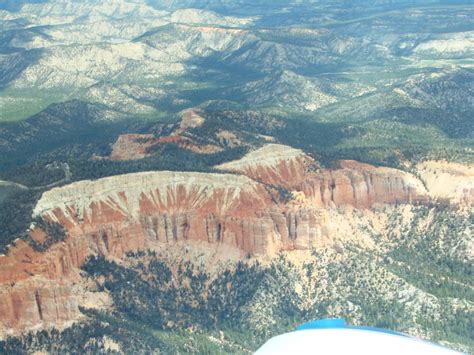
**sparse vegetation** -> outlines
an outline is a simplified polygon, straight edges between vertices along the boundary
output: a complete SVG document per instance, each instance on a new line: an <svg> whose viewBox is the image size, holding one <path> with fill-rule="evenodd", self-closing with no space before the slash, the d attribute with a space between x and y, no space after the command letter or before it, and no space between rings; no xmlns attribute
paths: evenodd
<svg viewBox="0 0 474 355"><path fill-rule="evenodd" d="M40 252L44 252L50 247L54 244L65 240L67 237L66 231L62 225L56 222L50 222L40 217L35 217L33 220L33 225L44 233L44 240L40 241L35 240L29 235L25 236L26 241L29 243L34 250Z"/></svg>
<svg viewBox="0 0 474 355"><path fill-rule="evenodd" d="M214 167L271 142L301 149L317 161L316 167L339 168L338 160L347 159L414 172L419 161L440 160L474 163L474 133L472 35L474 8L470 0L312 1L290 0L202 0L109 2L105 11L99 1L71 1L70 7L50 6L50 0L0 0L0 179L24 185L0 185L0 254L19 237L40 253L67 239L67 231L59 224L31 215L43 192L71 182L137 172L170 170L220 173ZM373 228L369 223L353 228L369 241L361 246L338 240L334 248L314 250L301 264L293 264L285 254L263 265L249 251L242 262L208 266L201 260L171 260L169 255L148 251L132 252L119 261L97 255L90 257L80 270L92 292L107 292L114 305L103 310L80 308L85 318L63 331L47 329L1 340L1 354L118 354L251 353L270 337L293 329L302 322L325 317L344 317L351 323L395 329L449 345L467 353L474 353L474 302L472 246L474 218L472 210L436 204L420 206L379 205L366 214L378 215L385 230ZM156 144L146 149L147 158L127 161L110 161L113 145L123 133L177 141L209 147L220 153L199 154L172 143ZM182 109L198 108L204 121L185 130L179 121ZM266 186L275 204L288 203L296 194L282 186ZM40 231L34 238L27 231L33 222ZM225 234L220 221L217 235ZM8 279L4 288L16 287ZM147 146L148 138L135 141ZM332 196L337 185L330 183ZM173 215L173 236L177 224ZM340 211L330 206L330 214Z"/></svg>
<svg viewBox="0 0 474 355"><path fill-rule="evenodd" d="M448 291L434 295L421 283L413 283L410 273L398 275L392 267L395 261L386 262L387 258L367 252L355 246L349 246L341 253L331 249L314 251L301 270L282 255L267 266L253 260L237 263L210 275L205 266L182 260L177 263L164 255L153 252L130 252L121 264L100 257L91 257L82 269L89 277L97 282L97 290L110 293L114 302L114 310L110 312L82 309L88 320L64 331L44 331L0 342L0 351L15 350L19 353L41 349L56 353L63 349L95 349L103 353L108 353L103 347L104 336L119 344L120 348L135 352L250 353L271 336L293 330L301 322L328 317L345 317L350 323L381 327L409 333L415 330L425 338L457 345L460 350L469 352L474 346L469 334L472 324L473 308L463 301L463 292L459 293L459 300L451 298L450 291L459 292L458 288L470 289L468 285L454 285L449 279L440 279L438 289ZM458 271L467 277L465 270Z"/></svg>

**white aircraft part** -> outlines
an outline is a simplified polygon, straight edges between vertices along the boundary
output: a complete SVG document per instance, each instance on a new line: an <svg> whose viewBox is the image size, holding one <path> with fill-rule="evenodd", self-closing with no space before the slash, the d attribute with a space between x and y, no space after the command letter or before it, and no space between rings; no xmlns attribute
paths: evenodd
<svg viewBox="0 0 474 355"><path fill-rule="evenodd" d="M461 353L437 345L429 342L406 336L380 332L367 330L353 329L309 329L307 330L301 330L285 334L272 338L257 351L256 355L296 354L301 355L310 354L327 355L361 354L368 355L402 355L452 355Z"/></svg>

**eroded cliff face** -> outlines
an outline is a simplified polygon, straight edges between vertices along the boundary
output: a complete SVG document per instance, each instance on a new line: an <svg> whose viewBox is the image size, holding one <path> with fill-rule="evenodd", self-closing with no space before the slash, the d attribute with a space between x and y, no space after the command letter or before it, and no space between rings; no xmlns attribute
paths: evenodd
<svg viewBox="0 0 474 355"><path fill-rule="evenodd" d="M427 161L420 164L418 164L416 168L421 178L425 183L432 197L449 203L462 204L472 204L474 201L474 166L470 165L441 161Z"/></svg>
<svg viewBox="0 0 474 355"><path fill-rule="evenodd" d="M338 170L321 169L315 161L299 150L279 145L269 144L239 160L217 167L234 174L187 173L181 172L150 172L116 176L93 181L82 181L51 190L43 194L34 211L35 215L64 226L67 234L67 239L52 245L46 252L37 252L28 244L20 239L10 248L7 255L0 256L0 335L46 326L63 326L80 317L79 306L92 303L87 296L88 284L81 276L80 267L90 255L101 255L118 260L129 251L152 249L180 250L197 246L203 247L224 258L242 258L249 254L270 257L280 251L301 250L353 240L363 244L371 241L361 232L360 225L370 225L382 234L385 227L384 214L369 210L378 204L423 202L432 197L421 181L413 175L393 169L375 167L352 161L342 161ZM93 302L97 307L106 307L109 302L104 294L104 299ZM33 225L30 235L38 239L37 227ZM356 221L355 215L365 219Z"/></svg>
<svg viewBox="0 0 474 355"><path fill-rule="evenodd" d="M189 136L188 129L197 128L203 125L205 121L201 111L197 109L188 109L181 112L181 120L179 125L161 125L159 130L161 134L124 134L120 135L112 146L111 154L107 158L111 160L124 161L143 159L157 154L157 152L153 152L153 148L163 144L172 143L183 149L187 149L200 154L209 154L221 152L223 148L215 144L204 144L197 142Z"/></svg>
<svg viewBox="0 0 474 355"><path fill-rule="evenodd" d="M269 218L270 212L275 207L273 203L276 192L244 176L225 174L179 173L169 172L153 172L120 176L100 180L96 182L82 182L60 189L56 189L44 194L33 213L65 225L71 235L89 235L97 252L120 257L125 251L145 248L149 241L168 243L175 243L188 241L200 241L229 244L248 252L253 251L265 253L265 242L256 237L252 239L246 236L259 233L260 226L256 227L262 219Z"/></svg>
<svg viewBox="0 0 474 355"><path fill-rule="evenodd" d="M83 289L79 269L88 256L100 254L118 259L129 251L152 249L158 244L180 247L185 244L204 242L212 249L224 245L240 250L242 254L252 252L264 254L294 247L297 230L288 229L299 218L298 213L288 212L274 204L276 192L244 176L221 174L155 172L119 176L93 181L84 181L46 192L36 207L34 213L48 220L60 223L66 228L68 236L66 241L54 245L44 253L37 252L20 239L11 247L7 256L0 257L0 305L1 331L29 329L38 325L60 325L79 317L78 307L81 303L78 297L84 292L74 292L74 287Z"/></svg>
<svg viewBox="0 0 474 355"><path fill-rule="evenodd" d="M378 203L409 203L426 200L427 192L421 181L411 174L396 169L377 167L353 161L340 161L341 170L320 169L317 163L302 151L278 144L269 144L239 160L221 165L217 168L226 171L231 171L241 173L263 183L275 186L281 186L303 197L308 205L320 207L350 205L357 208L368 208Z"/></svg>

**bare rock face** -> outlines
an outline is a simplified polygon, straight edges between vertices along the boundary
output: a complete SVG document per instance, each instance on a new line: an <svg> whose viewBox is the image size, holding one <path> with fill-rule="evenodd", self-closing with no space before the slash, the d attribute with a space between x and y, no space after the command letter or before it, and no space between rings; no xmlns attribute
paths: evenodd
<svg viewBox="0 0 474 355"><path fill-rule="evenodd" d="M474 201L474 165L454 163L443 161L427 161L420 164L416 167L418 172L425 183L432 197L439 200L452 204L466 204L471 205Z"/></svg>
<svg viewBox="0 0 474 355"><path fill-rule="evenodd" d="M339 205L351 205L357 208L368 208L377 203L409 203L426 198L426 190L421 181L411 174L394 169L386 168L379 168L354 161L340 161L341 169L336 170L320 169L316 162L302 151L286 146L275 144L269 144L260 149L249 154L240 160L220 165L218 169L236 172L240 173L267 184L284 187L291 191L302 193L307 201L313 206L324 207L332 204Z"/></svg>
<svg viewBox="0 0 474 355"><path fill-rule="evenodd" d="M161 144L172 143L183 149L187 149L200 154L209 154L221 152L223 148L215 144L203 144L196 141L189 137L185 136L186 130L199 127L203 125L205 120L200 111L196 109L186 109L181 114L181 121L179 126L174 128L170 134L158 137L153 134L124 134L120 135L112 146L112 152L107 158L111 160L122 161L127 161L141 159L155 155L151 148Z"/></svg>
<svg viewBox="0 0 474 355"><path fill-rule="evenodd" d="M145 248L156 242L173 244L190 241L227 244L246 252L265 254L284 249L293 248L298 233L291 228L292 221L302 218L311 212L301 210L275 202L279 195L276 190L242 175L162 172L151 172L118 176L94 181L84 181L46 192L34 210L34 214L59 223L65 226L75 243L83 243L80 249L87 249L85 256L98 253L118 257L122 256L124 252ZM74 266L80 266L84 259L80 257L74 260ZM316 223L316 219L312 218L312 224Z"/></svg>
<svg viewBox="0 0 474 355"><path fill-rule="evenodd" d="M376 204L407 203L425 200L430 197L422 182L413 175L394 169L375 167L353 161L341 161L338 170L322 169L315 161L300 150L276 144L269 144L236 161L221 165L218 169L230 171L234 174L187 173L181 172L147 172L117 176L91 181L81 181L45 192L34 210L34 215L62 224L68 233L66 240L54 244L45 252L36 251L24 241L18 240L5 255L0 256L0 336L25 330L48 326L64 326L80 317L79 305L107 306L107 300L88 300L87 295L87 282L81 276L80 268L90 255L101 255L119 260L126 252L149 249L175 249L196 245L204 246L215 254L226 253L243 257L249 254L270 257L281 251L312 248L353 238L364 238L356 232L358 223L352 222L354 209L367 216L373 213L368 209ZM438 176L426 181L429 188L438 180ZM37 234L38 228L32 225L31 236ZM472 196L472 189L465 193L460 196Z"/></svg>
<svg viewBox="0 0 474 355"><path fill-rule="evenodd" d="M195 128L199 127L203 125L205 121L205 118L203 117L201 112L197 109L187 109L182 112L182 117L180 125L180 131L183 132L189 129L190 128Z"/></svg>
<svg viewBox="0 0 474 355"><path fill-rule="evenodd" d="M78 316L78 300L71 284L59 284L54 280L50 280L39 278L32 278L32 279L21 283L16 287L8 288L3 286L0 290L1 294L0 315L2 322L1 330L6 333L11 329L26 329L33 328L39 324L48 324L52 325L66 322Z"/></svg>
<svg viewBox="0 0 474 355"><path fill-rule="evenodd" d="M310 167L316 168L317 166L314 161L301 150L278 144L268 144L259 149L249 153L240 160L230 162L217 166L217 169L224 171L230 171L242 174L248 176L257 181L276 186L292 187L292 185L302 183L305 179Z"/></svg>
<svg viewBox="0 0 474 355"><path fill-rule="evenodd" d="M123 134L118 137L116 142L112 145L112 151L108 159L115 160L124 160L122 161L140 159L144 158L148 156L147 149L158 143L157 140L152 134Z"/></svg>
<svg viewBox="0 0 474 355"><path fill-rule="evenodd" d="M69 235L66 241L54 245L44 253L36 252L25 242L19 241L9 251L8 255L0 257L1 276L0 299L0 317L3 329L27 329L40 324L62 324L79 316L77 295L73 291L73 284L81 282L79 268L90 255L104 255L108 257L120 258L128 251L152 248L158 243L173 246L195 242L205 242L212 246L226 245L245 253L272 254L281 250L308 247L320 223L316 215L309 211L291 211L275 203L275 191L245 176L221 174L153 172L119 176L93 181L84 181L51 190L45 193L34 210L34 214L64 225Z"/></svg>

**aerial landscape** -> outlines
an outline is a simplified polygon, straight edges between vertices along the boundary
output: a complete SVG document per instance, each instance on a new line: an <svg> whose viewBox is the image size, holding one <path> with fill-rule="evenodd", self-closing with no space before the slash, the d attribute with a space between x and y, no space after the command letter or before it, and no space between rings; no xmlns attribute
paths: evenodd
<svg viewBox="0 0 474 355"><path fill-rule="evenodd" d="M0 0L0 354L252 354L270 338L292 330L304 322L327 318L344 318L348 323L391 329L468 354L474 354L474 4L470 1L422 0Z"/></svg>

